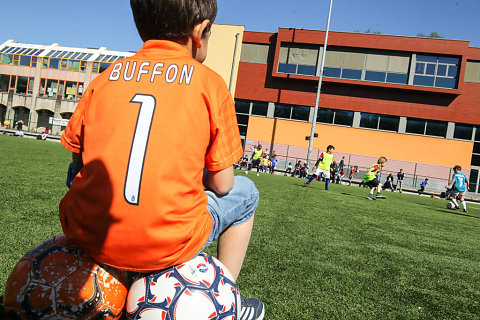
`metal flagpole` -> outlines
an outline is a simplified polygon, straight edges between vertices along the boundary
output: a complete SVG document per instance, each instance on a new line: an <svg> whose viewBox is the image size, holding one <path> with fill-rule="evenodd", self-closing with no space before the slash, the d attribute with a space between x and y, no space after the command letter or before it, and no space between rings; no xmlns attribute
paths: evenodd
<svg viewBox="0 0 480 320"><path fill-rule="evenodd" d="M324 66L327 47L328 35L329 31L332 6L333 0L330 0L329 12L328 17L326 30L325 37L324 45L321 62L319 79L317 88L315 108L314 109L314 114L312 124L308 150L307 157L307 162L308 168L310 165L311 155L313 147L313 143L315 130L317 114L319 105L320 95L323 76L323 72Z"/></svg>

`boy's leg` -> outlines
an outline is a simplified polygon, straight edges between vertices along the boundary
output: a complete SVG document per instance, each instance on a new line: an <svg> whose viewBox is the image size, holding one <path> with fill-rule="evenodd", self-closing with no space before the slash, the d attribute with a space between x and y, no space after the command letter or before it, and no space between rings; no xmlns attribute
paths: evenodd
<svg viewBox="0 0 480 320"><path fill-rule="evenodd" d="M258 192L253 182L247 178L242 176L236 176L233 189L226 196L219 196L210 191L206 191L208 199L208 210L213 220L213 227L210 237L207 242L207 245L218 238L218 259L223 263L236 279L240 272L248 246L253 225L253 220L254 213L258 204Z"/></svg>
<svg viewBox="0 0 480 320"><path fill-rule="evenodd" d="M468 212L466 205L466 200L465 202L464 197L462 194L460 197L460 202L462 203L463 209L464 212Z"/></svg>
<svg viewBox="0 0 480 320"><path fill-rule="evenodd" d="M245 177L237 176L232 190L226 196L219 196L210 191L206 191L208 199L208 205L207 209L212 217L213 223L212 231L206 245L218 238L218 258L228 269L236 281L240 272L248 246L253 225L254 213L258 204L258 191L252 181ZM258 298L247 298L241 295L241 314L237 316L239 320L263 320L265 312L264 304Z"/></svg>
<svg viewBox="0 0 480 320"><path fill-rule="evenodd" d="M251 233L253 228L254 216L253 216L246 222L236 226L228 228L220 236L218 240L217 252L218 258L228 269L232 274L235 280L238 278L246 253L250 239Z"/></svg>
<svg viewBox="0 0 480 320"><path fill-rule="evenodd" d="M314 174L312 175L311 175L308 181L304 183L304 186L306 186L312 182L317 176L318 175Z"/></svg>
<svg viewBox="0 0 480 320"><path fill-rule="evenodd" d="M374 198L374 193L376 189L376 187L371 187L370 189L369 196L368 194L367 199L372 200L376 200L375 196Z"/></svg>

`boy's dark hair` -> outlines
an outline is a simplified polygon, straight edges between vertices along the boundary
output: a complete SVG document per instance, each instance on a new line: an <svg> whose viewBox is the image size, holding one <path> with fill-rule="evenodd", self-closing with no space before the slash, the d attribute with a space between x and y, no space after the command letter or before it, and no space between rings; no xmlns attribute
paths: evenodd
<svg viewBox="0 0 480 320"><path fill-rule="evenodd" d="M335 150L335 147L332 145L328 145L327 147L327 151L331 149Z"/></svg>
<svg viewBox="0 0 480 320"><path fill-rule="evenodd" d="M461 171L462 169L463 168L459 165L455 165L453 168L454 171Z"/></svg>
<svg viewBox="0 0 480 320"><path fill-rule="evenodd" d="M186 42L195 25L205 20L210 20L210 24L206 27L202 36L207 36L215 19L217 12L217 0L130 0L130 3L136 26L140 36L144 42L151 40L170 40L182 43Z"/></svg>

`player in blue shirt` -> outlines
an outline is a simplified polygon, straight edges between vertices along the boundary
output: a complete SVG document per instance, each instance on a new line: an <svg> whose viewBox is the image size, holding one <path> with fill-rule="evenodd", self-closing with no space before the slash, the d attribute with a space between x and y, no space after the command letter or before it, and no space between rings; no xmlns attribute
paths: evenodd
<svg viewBox="0 0 480 320"><path fill-rule="evenodd" d="M458 165L453 167L454 173L452 176L452 179L446 187L448 189L452 188L452 190L447 197L447 200L450 200L454 205L454 209L459 209L460 207L457 201L457 195L463 207L463 211L466 213L468 212L464 198L465 193L469 186L469 182L466 176L461 172L462 168Z"/></svg>

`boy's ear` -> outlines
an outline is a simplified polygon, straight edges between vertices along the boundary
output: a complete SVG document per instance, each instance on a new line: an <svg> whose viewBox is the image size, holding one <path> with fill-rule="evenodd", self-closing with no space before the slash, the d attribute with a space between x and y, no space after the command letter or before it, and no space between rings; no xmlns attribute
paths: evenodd
<svg viewBox="0 0 480 320"><path fill-rule="evenodd" d="M195 45L197 48L201 48L202 45L201 40L203 36L203 33L206 27L210 24L210 20L206 19L207 20L203 20L202 22L195 25L192 34L192 40L194 41Z"/></svg>

